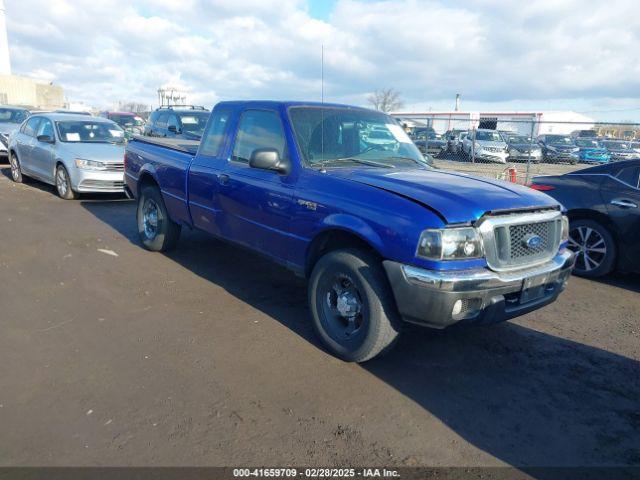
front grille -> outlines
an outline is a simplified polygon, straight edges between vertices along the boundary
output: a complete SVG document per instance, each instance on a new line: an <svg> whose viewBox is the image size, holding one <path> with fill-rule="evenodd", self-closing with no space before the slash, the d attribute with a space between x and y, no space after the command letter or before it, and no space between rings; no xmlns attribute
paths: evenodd
<svg viewBox="0 0 640 480"><path fill-rule="evenodd" d="M96 180L88 179L82 181L79 186L81 189L104 190L115 190L124 189L124 181L114 181Z"/></svg>
<svg viewBox="0 0 640 480"><path fill-rule="evenodd" d="M500 152L504 151L504 149L499 147L484 147L483 149L490 152Z"/></svg>
<svg viewBox="0 0 640 480"><path fill-rule="evenodd" d="M123 172L124 170L124 163L107 163L106 162L104 171L111 172Z"/></svg>
<svg viewBox="0 0 640 480"><path fill-rule="evenodd" d="M550 260L557 252L560 243L561 231L561 214L557 211L548 211L528 214L517 214L489 217L481 223L480 229L488 265L495 270L506 270L529 267Z"/></svg>
<svg viewBox="0 0 640 480"><path fill-rule="evenodd" d="M509 226L510 244L509 254L511 260L517 259L523 257L528 257L539 255L547 250L550 242L550 237L551 221L531 224ZM534 235L542 239L539 245L532 247L527 245L527 239L532 238Z"/></svg>

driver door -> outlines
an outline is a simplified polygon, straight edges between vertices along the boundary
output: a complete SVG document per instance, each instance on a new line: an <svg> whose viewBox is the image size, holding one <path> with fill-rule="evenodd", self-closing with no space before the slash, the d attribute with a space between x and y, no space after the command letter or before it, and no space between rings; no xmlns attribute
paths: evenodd
<svg viewBox="0 0 640 480"><path fill-rule="evenodd" d="M47 118L43 118L40 123L36 132L31 153L31 163L36 171L39 173L42 179L50 182L54 182L54 166L55 144L38 140L38 137L47 136L55 141L54 129L52 121Z"/></svg>
<svg viewBox="0 0 640 480"><path fill-rule="evenodd" d="M241 113L231 157L218 177L218 197L222 216L220 227L223 236L285 262L290 250L290 224L293 206L293 183L292 176L250 167L249 160L254 150L266 148L276 149L284 162L288 160L288 148L279 111L271 109L248 109Z"/></svg>

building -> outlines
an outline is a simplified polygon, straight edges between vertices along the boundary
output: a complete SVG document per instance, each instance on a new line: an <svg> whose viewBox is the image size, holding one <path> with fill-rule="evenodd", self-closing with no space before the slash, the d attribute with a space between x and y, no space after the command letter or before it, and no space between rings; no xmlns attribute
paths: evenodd
<svg viewBox="0 0 640 480"><path fill-rule="evenodd" d="M443 133L449 130L456 129L465 130L477 128L487 128L513 132L528 136L553 133L564 134L569 134L575 130L586 130L594 128L595 121L591 118L579 113L570 111L536 111L514 112L470 112L451 111L443 112L406 113L400 112L391 114L400 121L405 121L410 128L413 124L433 127L437 133Z"/></svg>
<svg viewBox="0 0 640 480"><path fill-rule="evenodd" d="M11 68L6 23L4 0L0 0L0 104L22 106L29 108L46 110L64 108L64 92L62 88L49 82L11 74Z"/></svg>
<svg viewBox="0 0 640 480"><path fill-rule="evenodd" d="M33 109L49 110L63 108L65 105L63 88L52 83L15 75L0 75L0 104L8 105L21 106Z"/></svg>

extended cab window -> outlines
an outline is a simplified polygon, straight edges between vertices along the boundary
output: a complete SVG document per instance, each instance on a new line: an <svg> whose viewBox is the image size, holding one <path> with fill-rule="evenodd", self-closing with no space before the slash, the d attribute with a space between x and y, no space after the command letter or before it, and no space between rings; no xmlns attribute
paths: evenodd
<svg viewBox="0 0 640 480"><path fill-rule="evenodd" d="M227 124L229 116L229 112L225 111L214 111L211 118L207 131L203 137L201 153L204 155L215 156L219 154Z"/></svg>
<svg viewBox="0 0 640 480"><path fill-rule="evenodd" d="M285 143L285 137L281 121L277 113L273 111L257 110L248 110L242 114L239 125L233 152L232 160L242 162L248 162L253 151L257 149L270 148L278 150L280 157L284 159Z"/></svg>

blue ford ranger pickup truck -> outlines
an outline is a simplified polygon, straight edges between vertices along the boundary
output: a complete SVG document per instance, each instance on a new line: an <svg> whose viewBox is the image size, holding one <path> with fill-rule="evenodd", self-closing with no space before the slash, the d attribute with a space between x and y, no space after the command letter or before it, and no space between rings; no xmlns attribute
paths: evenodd
<svg viewBox="0 0 640 480"><path fill-rule="evenodd" d="M347 361L363 362L389 349L397 339L403 320L440 329L459 323L490 323L513 318L553 302L564 288L574 262L574 254L567 249L568 223L557 201L537 191L509 183L432 169L394 118L379 112L350 106L295 102L238 101L219 103L211 113L201 142L137 137L128 143L125 156L126 188L137 200L137 225L142 244L149 250L164 251L175 247L182 227L196 228L261 253L308 279L308 297L313 325L330 352ZM247 271L247 288L251 288L251 274Z"/></svg>

